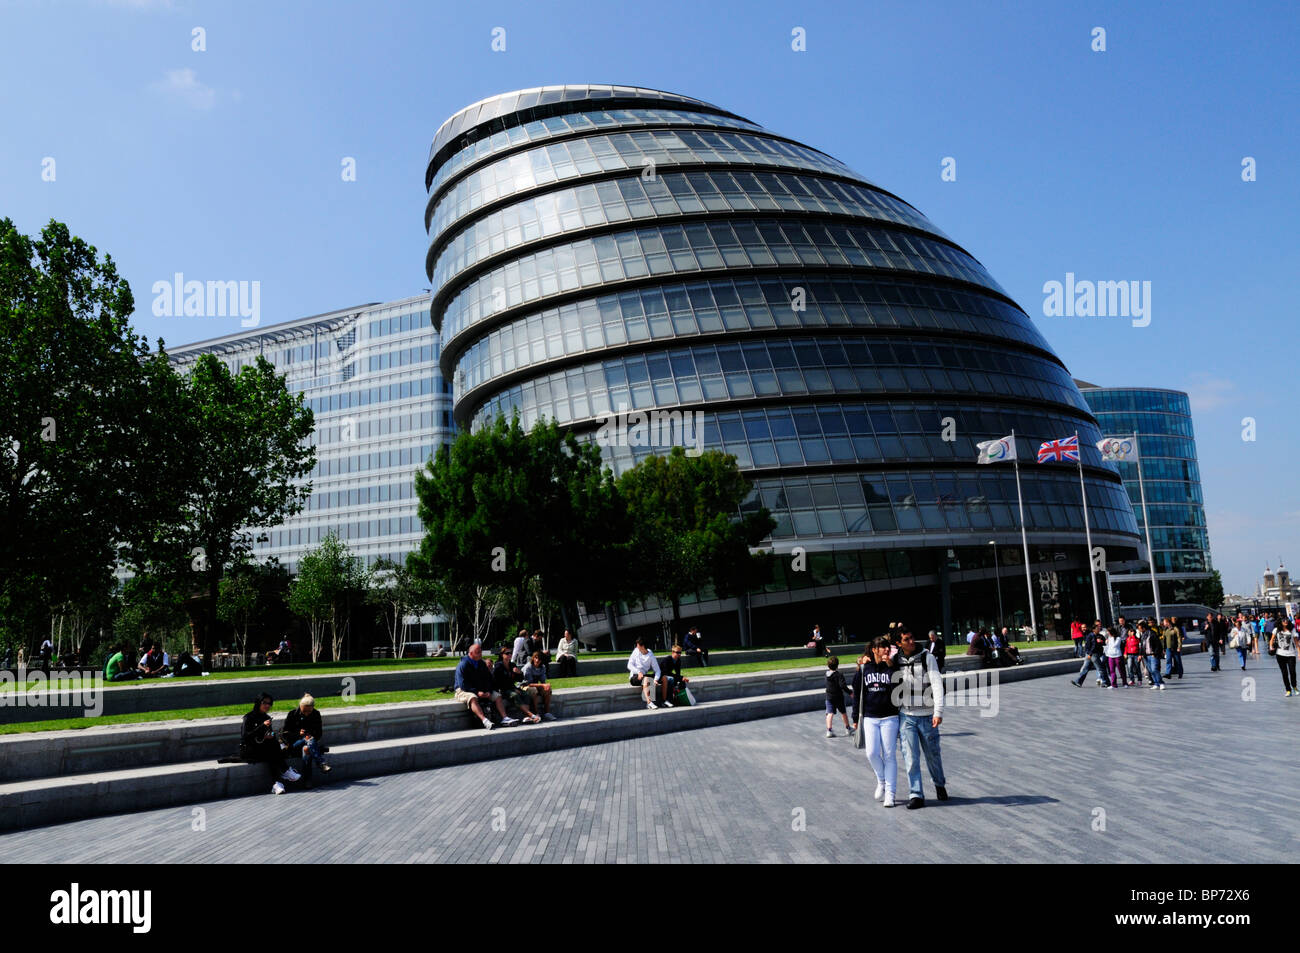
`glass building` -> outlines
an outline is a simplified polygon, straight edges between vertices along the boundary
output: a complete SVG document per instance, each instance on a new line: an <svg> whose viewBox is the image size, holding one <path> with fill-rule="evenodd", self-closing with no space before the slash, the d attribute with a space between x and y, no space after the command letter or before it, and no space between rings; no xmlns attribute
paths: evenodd
<svg viewBox="0 0 1300 953"><path fill-rule="evenodd" d="M815 621L829 634L875 635L891 618L950 631L997 617L1026 620L1030 588L1042 623L1056 629L1074 611L1093 614L1079 482L1075 465L1033 463L1038 442L1079 433L1093 537L1115 559L1137 555L1137 528L1123 483L1094 448L1102 433L1072 378L1033 323L977 261L908 203L826 154L709 103L676 94L624 86L553 86L507 93L471 105L445 121L432 142L426 174L427 273L432 283L431 317L442 336L441 371L453 384L453 422L467 428L518 408L525 426L548 416L587 440L620 411L688 414L702 424L702 446L733 453L756 487L746 506L766 505L779 522L768 544L781 556L772 583L738 601L700 590L682 609L718 641L801 642ZM1008 465L976 466L976 443L1014 431L1018 439L1033 585L1026 587L1014 473ZM675 430L665 439L602 446L616 473L677 441ZM655 602L617 607L617 627L658 629L666 610Z"/></svg>
<svg viewBox="0 0 1300 953"><path fill-rule="evenodd" d="M1151 521L1151 543L1162 604L1201 602L1201 584L1210 577L1212 568L1189 398L1185 392L1153 388L1107 388L1081 381L1076 381L1106 436L1127 436L1137 432L1142 461L1147 508ZM1151 587L1148 562L1144 559L1111 576L1117 600L1122 605L1150 605ZM1118 469L1130 497L1139 528L1144 527L1137 463L1127 461L1111 464Z"/></svg>
<svg viewBox="0 0 1300 953"><path fill-rule="evenodd" d="M439 339L430 324L428 294L391 302L363 305L191 344L169 352L177 369L183 372L203 353L213 353L235 371L263 355L285 376L289 392L303 394L315 417L316 466L307 477L313 488L304 511L267 531L268 539L255 545L254 556L262 561L273 556L294 573L300 559L332 529L369 565L382 555L401 562L423 537L414 491L414 474L451 435L450 394L438 369Z"/></svg>

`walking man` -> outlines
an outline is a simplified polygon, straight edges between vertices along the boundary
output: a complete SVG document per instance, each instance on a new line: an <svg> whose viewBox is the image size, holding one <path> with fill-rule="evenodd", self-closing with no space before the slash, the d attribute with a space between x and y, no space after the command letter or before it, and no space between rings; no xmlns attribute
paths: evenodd
<svg viewBox="0 0 1300 953"><path fill-rule="evenodd" d="M899 682L897 690L900 715L900 731L909 788L908 810L925 807L920 763L921 751L924 751L925 761L939 800L947 801L946 781L941 761L939 728L943 712L943 680L936 660L931 652L916 645L913 634L905 629L901 634L896 660Z"/></svg>
<svg viewBox="0 0 1300 953"><path fill-rule="evenodd" d="M1071 681L1077 687L1081 687L1089 669L1095 667L1098 673L1097 684L1110 688L1110 683L1107 668L1103 655L1105 642L1104 632L1099 619L1093 623L1092 629L1084 635L1083 640L1084 661L1076 678Z"/></svg>
<svg viewBox="0 0 1300 953"><path fill-rule="evenodd" d="M1183 667L1181 657L1181 652L1183 640L1183 631L1175 617L1170 617L1166 622L1166 626L1163 633L1165 638L1167 663L1166 670L1164 674L1165 678L1173 678L1175 673L1180 680L1183 676Z"/></svg>

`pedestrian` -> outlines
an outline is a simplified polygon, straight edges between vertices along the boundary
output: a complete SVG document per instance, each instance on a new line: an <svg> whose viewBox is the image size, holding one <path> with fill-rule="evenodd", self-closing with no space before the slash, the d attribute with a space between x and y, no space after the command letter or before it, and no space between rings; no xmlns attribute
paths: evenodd
<svg viewBox="0 0 1300 953"><path fill-rule="evenodd" d="M1136 629L1127 629L1124 640L1124 658L1127 677L1125 686L1132 687L1140 687L1142 682L1140 646Z"/></svg>
<svg viewBox="0 0 1300 953"><path fill-rule="evenodd" d="M1250 649L1253 634L1249 624L1243 620L1238 620L1231 630L1228 645L1237 652L1240 665L1242 671L1246 671L1246 656Z"/></svg>
<svg viewBox="0 0 1300 953"><path fill-rule="evenodd" d="M899 704L900 712L900 733L909 788L908 810L925 807L920 765L921 750L939 801L947 800L946 780L941 761L939 727L942 722L944 695L943 679L935 657L928 649L916 646L913 635L905 629L900 636L899 652L896 658L900 680Z"/></svg>
<svg viewBox="0 0 1300 953"><path fill-rule="evenodd" d="M1076 616L1071 623L1071 638L1073 646L1074 656L1078 658L1086 658L1085 641L1086 631L1084 626L1080 619Z"/></svg>
<svg viewBox="0 0 1300 953"><path fill-rule="evenodd" d="M1081 687L1088 672L1092 667L1098 671L1097 685L1110 688L1110 683L1106 671L1104 656L1104 642L1103 631L1100 620L1097 620L1083 638L1084 661L1079 671L1077 678L1071 680L1076 687Z"/></svg>
<svg viewBox="0 0 1300 953"><path fill-rule="evenodd" d="M893 681L897 668L889 659L891 646L888 638L881 636L872 641L870 647L872 658L864 663L855 680L854 690L862 700L862 730L865 735L866 755L878 781L873 798L882 801L884 807L891 808L895 806L897 775L897 750L899 734L899 709L894 700Z"/></svg>
<svg viewBox="0 0 1300 953"><path fill-rule="evenodd" d="M826 709L826 738L834 737L833 725L834 715L837 711L842 716L847 733L852 730L846 707L846 695L852 694L852 690L847 684L843 675L839 670L839 657L831 655L827 660L825 705Z"/></svg>
<svg viewBox="0 0 1300 953"><path fill-rule="evenodd" d="M1142 655L1151 683L1151 690L1165 690L1160 670L1160 664L1164 656L1164 647L1162 637L1158 629L1153 626L1149 626L1144 622L1139 625L1139 637Z"/></svg>
<svg viewBox="0 0 1300 953"><path fill-rule="evenodd" d="M1183 667L1181 657L1182 646L1184 637L1182 628L1175 617L1168 617L1163 633L1165 641L1167 666L1164 674L1166 679L1172 678L1175 673L1180 680L1183 676Z"/></svg>
<svg viewBox="0 0 1300 953"><path fill-rule="evenodd" d="M935 659L941 674L945 671L946 645L942 638L940 638L935 630L929 630L927 643L925 647Z"/></svg>
<svg viewBox="0 0 1300 953"><path fill-rule="evenodd" d="M1123 684L1126 688L1128 684L1122 661L1123 640L1117 632L1106 631L1104 645L1104 653L1108 668L1109 688L1113 689L1119 684Z"/></svg>
<svg viewBox="0 0 1300 953"><path fill-rule="evenodd" d="M1275 656L1283 678L1286 697L1300 694L1300 689L1296 682L1297 647L1295 627L1290 620L1285 620L1280 625L1276 625L1268 643L1268 651Z"/></svg>

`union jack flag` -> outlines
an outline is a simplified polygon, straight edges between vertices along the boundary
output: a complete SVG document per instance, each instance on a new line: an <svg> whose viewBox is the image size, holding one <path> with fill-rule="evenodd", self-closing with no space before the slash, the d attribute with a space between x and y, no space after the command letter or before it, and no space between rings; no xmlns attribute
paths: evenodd
<svg viewBox="0 0 1300 953"><path fill-rule="evenodd" d="M1066 438L1045 442L1040 445L1037 456L1037 463L1053 461L1059 462L1068 461L1074 462L1080 460L1079 453L1078 440L1077 435Z"/></svg>

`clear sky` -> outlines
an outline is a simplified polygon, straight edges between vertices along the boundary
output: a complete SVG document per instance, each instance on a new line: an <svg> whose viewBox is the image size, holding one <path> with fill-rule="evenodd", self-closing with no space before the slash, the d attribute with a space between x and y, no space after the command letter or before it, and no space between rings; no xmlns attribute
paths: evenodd
<svg viewBox="0 0 1300 953"><path fill-rule="evenodd" d="M977 257L1033 318L1075 376L1104 385L1142 384L1190 391L1214 558L1230 591L1251 590L1266 563L1300 567L1295 325L1300 286L1300 106L1295 51L1300 44L1300 5L1293 3L928 3L690 2L621 3L199 2L192 0L0 0L0 213L33 234L52 217L113 256L136 293L138 330L176 345L239 330L238 318L155 318L150 287L180 271L189 279L260 281L262 324L420 292L424 286L423 173L432 136L444 118L479 98L517 88L563 83L619 83L665 89L708 100L823 150L907 200ZM1043 285L1069 272L1081 279L1151 281L1150 324L1139 328L1127 317L1045 317ZM956 159L956 181L941 180L943 158ZM356 161L356 182L342 181L344 156ZM1256 162L1256 181L1242 181L1243 158ZM491 50L495 27L505 28L505 51ZM1105 52L1093 51L1095 27L1105 28ZM806 51L791 49L796 27L805 30ZM1245 417L1255 419L1255 441L1242 440Z"/></svg>

